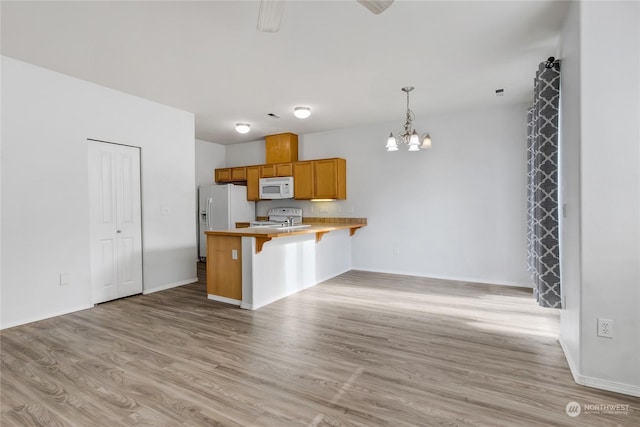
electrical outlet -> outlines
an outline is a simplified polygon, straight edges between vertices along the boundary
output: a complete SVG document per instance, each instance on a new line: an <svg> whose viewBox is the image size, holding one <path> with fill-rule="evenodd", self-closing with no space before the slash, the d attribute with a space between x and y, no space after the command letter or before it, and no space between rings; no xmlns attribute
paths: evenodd
<svg viewBox="0 0 640 427"><path fill-rule="evenodd" d="M398 247L394 247L393 250L393 254L394 256L398 256L400 255L400 251Z"/></svg>
<svg viewBox="0 0 640 427"><path fill-rule="evenodd" d="M613 320L609 319L597 318L597 335L601 337L613 338L613 327L614 325Z"/></svg>

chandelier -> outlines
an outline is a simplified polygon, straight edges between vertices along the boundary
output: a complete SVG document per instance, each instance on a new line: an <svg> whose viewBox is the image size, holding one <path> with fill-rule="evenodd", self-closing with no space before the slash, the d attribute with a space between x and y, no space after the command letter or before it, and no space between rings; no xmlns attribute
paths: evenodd
<svg viewBox="0 0 640 427"><path fill-rule="evenodd" d="M407 105L406 120L403 131L399 135L397 139L391 132L388 138L386 146L387 151L398 151L398 143L404 144L408 147L408 151L418 151L421 149L426 149L431 147L431 136L427 133L422 137L422 141L417 131L412 126L412 122L415 116L409 105L409 94L415 87L409 86L400 89L405 92L407 97Z"/></svg>

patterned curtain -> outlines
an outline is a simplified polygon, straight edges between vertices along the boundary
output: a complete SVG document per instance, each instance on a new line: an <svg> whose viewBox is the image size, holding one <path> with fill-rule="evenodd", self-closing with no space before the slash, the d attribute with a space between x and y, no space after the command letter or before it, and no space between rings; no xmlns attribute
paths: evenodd
<svg viewBox="0 0 640 427"><path fill-rule="evenodd" d="M561 308L561 297L559 249L558 188L558 127L560 88L560 62L540 64L534 82L534 103L528 112L528 168L527 173L528 183L527 187L528 197L528 268L534 283L534 295L540 306L554 308Z"/></svg>

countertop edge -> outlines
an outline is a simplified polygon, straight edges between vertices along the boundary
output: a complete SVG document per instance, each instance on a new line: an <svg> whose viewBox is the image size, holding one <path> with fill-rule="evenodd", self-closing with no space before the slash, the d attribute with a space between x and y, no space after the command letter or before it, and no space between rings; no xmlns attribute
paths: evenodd
<svg viewBox="0 0 640 427"><path fill-rule="evenodd" d="M300 228L289 230L279 230L267 228L239 228L227 230L217 230L205 231L205 235L220 236L229 236L252 237L269 238L284 237L293 235L319 233L327 232L344 229L356 229L367 226L367 223L308 223L311 227Z"/></svg>

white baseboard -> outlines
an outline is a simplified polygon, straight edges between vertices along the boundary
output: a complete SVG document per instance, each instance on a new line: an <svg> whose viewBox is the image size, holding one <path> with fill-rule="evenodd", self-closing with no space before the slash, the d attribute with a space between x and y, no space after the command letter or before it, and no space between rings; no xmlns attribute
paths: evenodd
<svg viewBox="0 0 640 427"><path fill-rule="evenodd" d="M70 314L76 312L92 308L94 307L93 303L88 305L83 305L68 309L47 314L42 316L38 316L17 321L7 323L0 326L0 330L22 325L55 317L63 315Z"/></svg>
<svg viewBox="0 0 640 427"><path fill-rule="evenodd" d="M575 382L580 385L614 392L633 396L640 397L640 386L623 383L582 375L579 370L571 353L560 337L559 342L569 366L570 370Z"/></svg>
<svg viewBox="0 0 640 427"><path fill-rule="evenodd" d="M198 277L182 281L170 283L149 289L145 289L143 290L143 294L145 295L157 292L188 284L193 283L198 281Z"/></svg>
<svg viewBox="0 0 640 427"><path fill-rule="evenodd" d="M518 287L532 288L532 285L527 283L520 283L498 280L494 280L482 278L466 277L442 275L430 274L402 271L378 269L374 269L366 267L360 267L354 266L350 269L363 271L399 275L429 278L435 279L457 281L483 284Z"/></svg>
<svg viewBox="0 0 640 427"><path fill-rule="evenodd" d="M633 396L640 397L640 387L633 385L591 377L581 375L573 375L578 384L590 387L614 392Z"/></svg>
<svg viewBox="0 0 640 427"><path fill-rule="evenodd" d="M279 295L274 296L268 299L251 304L244 303L240 304L240 308L251 310L256 310L260 308L270 304L281 299L288 297L297 293L315 286L320 283L324 280L320 280L289 292L285 292ZM336 276L343 273L339 273L329 277L325 280L327 280ZM350 271L346 270L343 272Z"/></svg>
<svg viewBox="0 0 640 427"><path fill-rule="evenodd" d="M348 272L351 271L351 268L347 268L342 271L340 271L334 274L328 275L327 277L316 279L316 284L306 287L305 289L316 285L331 279L340 275Z"/></svg>
<svg viewBox="0 0 640 427"><path fill-rule="evenodd" d="M220 302L234 305L239 306L241 306L241 301L239 300L234 299L220 296L211 294L208 294L208 299Z"/></svg>

